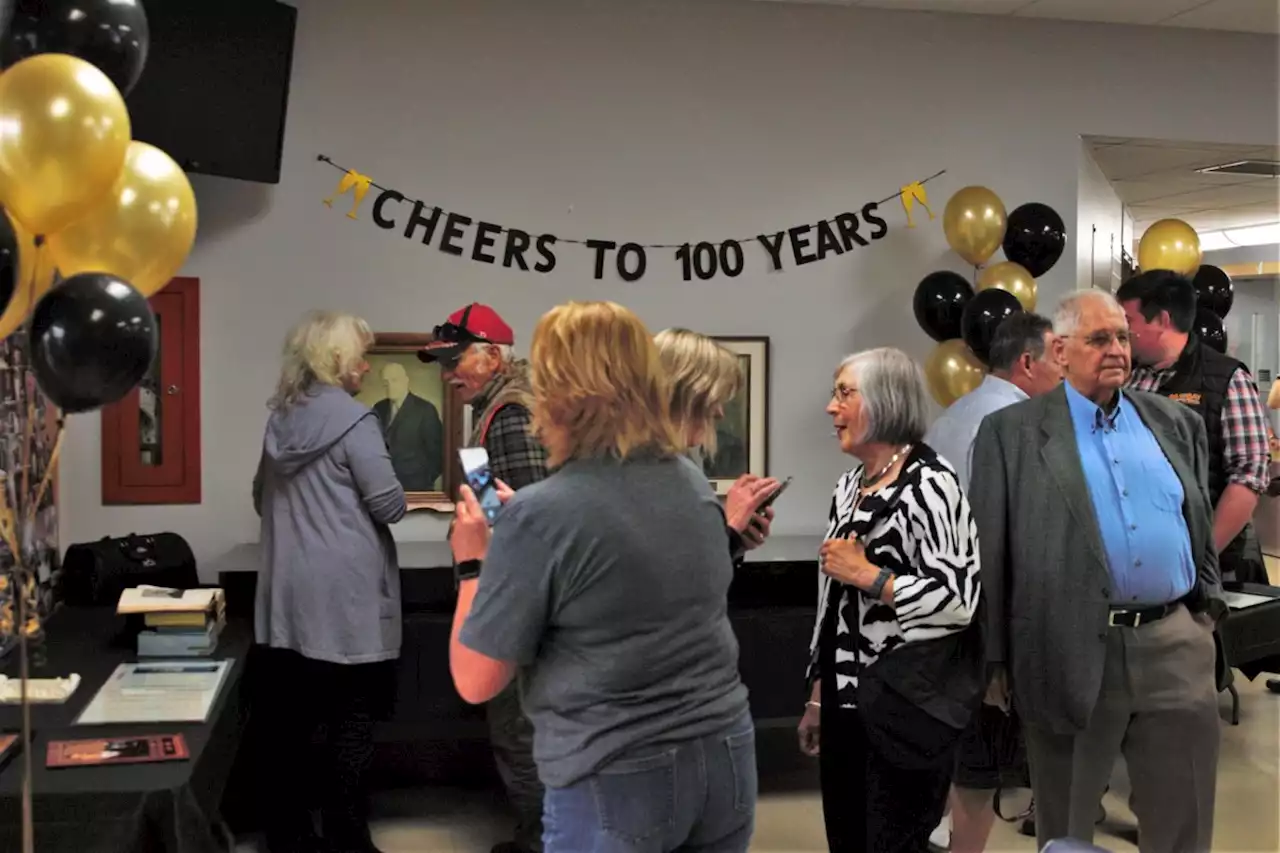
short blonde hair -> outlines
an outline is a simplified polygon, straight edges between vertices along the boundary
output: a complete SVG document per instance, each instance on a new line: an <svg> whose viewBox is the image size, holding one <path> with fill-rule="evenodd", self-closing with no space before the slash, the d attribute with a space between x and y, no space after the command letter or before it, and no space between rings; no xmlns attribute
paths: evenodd
<svg viewBox="0 0 1280 853"><path fill-rule="evenodd" d="M633 312L613 302L572 302L554 308L541 318L534 331L531 348L531 380L534 396L533 425L549 451L549 464L556 466L574 458L630 458L642 452L671 457L683 451L683 443L669 413L669 389L651 333Z"/></svg>
<svg viewBox="0 0 1280 853"><path fill-rule="evenodd" d="M326 311L313 311L305 315L288 331L282 351L282 366L276 391L269 402L270 408L286 408L294 404L317 384L341 386L343 378L355 373L374 340L374 336L367 322L353 315Z"/></svg>
<svg viewBox="0 0 1280 853"><path fill-rule="evenodd" d="M671 416L686 436L697 430L701 436L700 446L708 457L714 457L716 450L715 412L717 408L727 405L740 390L743 378L737 355L709 337L683 328L669 328L659 333L654 339L671 388Z"/></svg>

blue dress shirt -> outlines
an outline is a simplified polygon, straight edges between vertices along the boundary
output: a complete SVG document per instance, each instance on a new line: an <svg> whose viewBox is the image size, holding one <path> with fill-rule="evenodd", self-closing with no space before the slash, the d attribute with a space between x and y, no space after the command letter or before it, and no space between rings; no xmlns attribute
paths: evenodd
<svg viewBox="0 0 1280 853"><path fill-rule="evenodd" d="M980 386L957 400L935 421L924 438L925 442L953 466L963 489L967 492L969 487L973 444L982 421L989 414L1028 399L1028 395L1012 383L989 373Z"/></svg>
<svg viewBox="0 0 1280 853"><path fill-rule="evenodd" d="M1184 495L1182 484L1149 428L1121 394L1116 407L1109 415L1065 382L1068 402L1081 463L1113 581L1111 599L1113 605L1138 606L1164 604L1179 600L1193 589L1196 576L1188 529L1182 510Z"/></svg>

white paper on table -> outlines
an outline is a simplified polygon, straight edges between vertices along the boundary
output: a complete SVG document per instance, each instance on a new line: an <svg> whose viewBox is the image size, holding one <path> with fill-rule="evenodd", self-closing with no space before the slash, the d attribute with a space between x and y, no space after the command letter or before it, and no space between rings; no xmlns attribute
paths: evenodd
<svg viewBox="0 0 1280 853"><path fill-rule="evenodd" d="M1278 600L1277 598L1248 593L1229 591L1224 592L1224 598L1229 607L1234 610L1238 610Z"/></svg>
<svg viewBox="0 0 1280 853"><path fill-rule="evenodd" d="M233 660L159 660L140 663L128 663L119 665L76 720L76 725L114 724L118 723L205 722L232 665Z"/></svg>

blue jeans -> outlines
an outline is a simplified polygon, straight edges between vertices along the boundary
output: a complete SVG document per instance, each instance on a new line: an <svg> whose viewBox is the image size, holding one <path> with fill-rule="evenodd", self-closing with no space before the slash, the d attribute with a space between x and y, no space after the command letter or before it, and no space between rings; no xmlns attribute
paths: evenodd
<svg viewBox="0 0 1280 853"><path fill-rule="evenodd" d="M612 761L593 774L565 788L546 788L544 803L544 853L746 853L752 833L758 786L753 722L748 714L714 735L657 749L640 750Z"/></svg>

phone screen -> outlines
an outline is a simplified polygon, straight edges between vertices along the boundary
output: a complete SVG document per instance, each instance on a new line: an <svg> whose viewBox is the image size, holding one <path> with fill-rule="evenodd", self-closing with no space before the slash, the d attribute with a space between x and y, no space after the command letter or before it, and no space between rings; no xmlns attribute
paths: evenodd
<svg viewBox="0 0 1280 853"><path fill-rule="evenodd" d="M484 447L460 448L459 455L467 483L474 493L490 524L494 521L501 505L487 452Z"/></svg>

